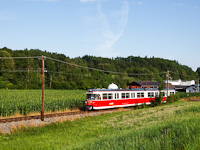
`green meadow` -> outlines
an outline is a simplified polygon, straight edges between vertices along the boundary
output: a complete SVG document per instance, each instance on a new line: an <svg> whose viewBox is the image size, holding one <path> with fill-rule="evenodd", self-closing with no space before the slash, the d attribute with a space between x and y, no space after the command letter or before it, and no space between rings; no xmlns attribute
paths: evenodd
<svg viewBox="0 0 200 150"><path fill-rule="evenodd" d="M66 121L62 123L58 122L44 127L32 128L23 128L10 135L0 135L0 149L4 150L9 149L43 150L52 149L52 150L57 149L62 150L79 149L83 150L94 149L108 150L109 149L117 150L126 149L130 150L134 149L167 150L175 149L179 150L188 149L196 150L200 149L200 102L177 102L155 107L148 107L141 109L132 109L131 111L110 113L98 116L84 118L73 121Z"/></svg>

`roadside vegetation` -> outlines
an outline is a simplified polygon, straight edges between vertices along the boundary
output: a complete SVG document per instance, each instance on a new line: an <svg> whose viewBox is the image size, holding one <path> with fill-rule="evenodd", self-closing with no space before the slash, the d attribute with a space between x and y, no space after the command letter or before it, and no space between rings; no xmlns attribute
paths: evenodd
<svg viewBox="0 0 200 150"><path fill-rule="evenodd" d="M156 149L161 150L166 149L200 149L199 141L200 142L200 102L176 102L171 104L154 107L147 107L143 109L139 109L123 112L117 112L109 114L105 114L100 116L90 117L80 119L73 121L66 121L62 123L58 122L54 124L43 127L27 129L23 128L10 135L0 135L0 149L33 149L81 149L115 149L119 150L124 149Z"/></svg>

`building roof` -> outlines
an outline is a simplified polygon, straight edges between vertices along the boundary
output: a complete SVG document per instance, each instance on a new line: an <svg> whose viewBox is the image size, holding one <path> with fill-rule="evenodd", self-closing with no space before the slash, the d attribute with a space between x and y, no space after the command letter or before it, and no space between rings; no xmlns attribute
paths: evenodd
<svg viewBox="0 0 200 150"><path fill-rule="evenodd" d="M175 85L174 87L171 83L168 83L168 88L173 89L175 89ZM165 88L167 88L167 83L164 83Z"/></svg>
<svg viewBox="0 0 200 150"><path fill-rule="evenodd" d="M175 85L175 87L174 85L175 89L181 89L185 90L189 87L191 86L185 86Z"/></svg>
<svg viewBox="0 0 200 150"><path fill-rule="evenodd" d="M135 84L139 86L146 85L158 85L159 87L160 83L156 81L135 81L126 85L135 85Z"/></svg>

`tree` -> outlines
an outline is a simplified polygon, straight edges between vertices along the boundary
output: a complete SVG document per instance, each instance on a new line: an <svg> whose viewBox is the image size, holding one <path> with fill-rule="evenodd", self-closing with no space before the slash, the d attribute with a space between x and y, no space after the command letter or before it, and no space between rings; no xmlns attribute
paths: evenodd
<svg viewBox="0 0 200 150"><path fill-rule="evenodd" d="M13 73L9 71L13 71L14 69L14 62L12 58L10 59L0 59L0 69L1 71L0 76L2 76L5 81L11 81L11 83L14 77ZM9 52L0 50L0 57L11 57L11 56Z"/></svg>

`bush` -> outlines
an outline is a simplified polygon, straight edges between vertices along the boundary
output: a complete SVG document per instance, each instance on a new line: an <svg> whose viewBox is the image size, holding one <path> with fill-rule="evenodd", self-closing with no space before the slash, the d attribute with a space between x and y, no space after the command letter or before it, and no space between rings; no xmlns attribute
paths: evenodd
<svg viewBox="0 0 200 150"><path fill-rule="evenodd" d="M171 103L179 100L179 96L175 94L176 95L172 95L168 96L167 101L169 103Z"/></svg>
<svg viewBox="0 0 200 150"><path fill-rule="evenodd" d="M158 94L161 96L157 96L156 95L155 100L150 100L151 104L151 106L153 106L154 107L162 104L162 100L163 96L162 98L161 94Z"/></svg>

